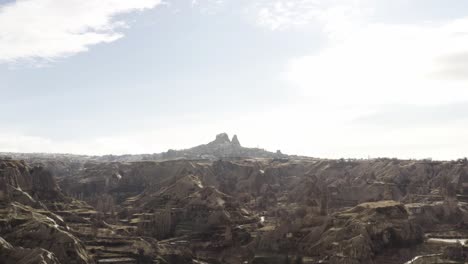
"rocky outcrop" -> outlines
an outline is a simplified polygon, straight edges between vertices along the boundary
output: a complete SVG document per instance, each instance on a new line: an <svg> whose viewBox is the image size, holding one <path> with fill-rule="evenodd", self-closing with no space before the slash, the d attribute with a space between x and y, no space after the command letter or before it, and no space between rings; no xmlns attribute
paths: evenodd
<svg viewBox="0 0 468 264"><path fill-rule="evenodd" d="M179 179L191 173L201 170L205 170L205 164L201 163L184 160L157 162L151 161L128 163L86 163L81 173L75 177L65 179L60 182L61 188L69 195L73 197L87 202L96 207L98 203L106 201L110 195L116 204L120 204L133 197L143 194L148 191L153 193L165 187L168 187Z"/></svg>
<svg viewBox="0 0 468 264"><path fill-rule="evenodd" d="M32 249L27 249L19 247L14 247L0 236L0 259L1 263L29 264L60 264L59 260L55 256L52 252L40 248Z"/></svg>
<svg viewBox="0 0 468 264"><path fill-rule="evenodd" d="M7 220L2 223L0 228L0 232L6 240L16 246L20 246L26 248L40 248L45 249L53 253L61 263L68 263L85 264L94 263L84 248L83 244L74 236L67 231L67 227L60 217L56 216L46 212L48 216L33 208L16 203L14 203L6 209L6 213L0 217Z"/></svg>
<svg viewBox="0 0 468 264"><path fill-rule="evenodd" d="M62 193L51 172L39 166L32 168L27 165L24 161L6 160L0 160L0 200L10 201L13 200L18 201L23 198L17 198L22 195L28 198L32 197L36 200L52 200L56 202L65 200L65 197Z"/></svg>
<svg viewBox="0 0 468 264"><path fill-rule="evenodd" d="M201 178L205 185L213 185L222 192L229 194L247 192L254 196L272 192L276 196L285 191L290 202L315 203L319 194L315 189L320 185L323 193L329 193L329 207L335 208L355 206L360 203L387 199L400 200L408 203L442 201L448 184L453 186L457 194L468 196L465 189L468 184L468 164L462 160L449 162L433 161L409 161L389 159L363 160L338 160L296 159L238 159L226 158L214 162L209 160L174 160L162 162L103 163L99 162L88 162L72 177L62 178L59 184L64 191L75 198L83 199L96 205L94 196L110 192L117 204L143 192L147 186L166 186L175 176L180 177L195 171ZM230 149L240 149L232 145L235 140L230 141L223 136L214 141L223 142ZM209 144L186 156L198 159ZM32 182L28 188L27 180L23 180L24 190L32 189ZM309 201L304 201L310 197L308 193L313 195ZM221 146L217 143L212 146ZM222 150L219 154L223 157Z"/></svg>
<svg viewBox="0 0 468 264"><path fill-rule="evenodd" d="M40 167L30 168L24 161L0 160L0 180L2 184L0 207L0 234L3 238L2 243L1 260L5 263L68 263L85 264L94 263L84 248L83 244L73 235L68 232L68 227L61 217L48 210L46 205L63 208L70 206L72 199L67 199L61 192L54 178L50 172ZM23 258L22 254L26 254L28 258ZM62 206L52 206L57 204L62 204Z"/></svg>
<svg viewBox="0 0 468 264"><path fill-rule="evenodd" d="M238 139L237 135L234 135L231 141L231 143L235 146L241 147L241 145Z"/></svg>
<svg viewBox="0 0 468 264"><path fill-rule="evenodd" d="M222 134L218 134L213 142L212 142L209 144L215 145L230 144L231 142L228 135L225 133L220 133Z"/></svg>
<svg viewBox="0 0 468 264"><path fill-rule="evenodd" d="M352 209L333 215L328 229L322 234L317 242L310 241L312 245L307 250L312 254L317 254L323 257L330 257L330 263L372 263L372 259L376 254L389 247L408 247L423 241L423 233L421 228L409 220L408 213L403 204L391 201L382 201L378 202L361 204Z"/></svg>
<svg viewBox="0 0 468 264"><path fill-rule="evenodd" d="M216 160L222 158L285 158L289 156L284 154L279 151L275 152L270 152L263 149L242 147L236 134L230 141L228 134L222 133L216 136L215 140L206 144L201 145L186 149L178 150L168 150L167 152L150 154L124 155L85 156L81 155L61 154L35 154L13 153L0 153L0 158L2 155L12 157L15 159L27 160L29 164L42 164L53 171L57 177L72 176L79 172L83 165L89 162L127 162L150 161L155 161L181 159L203 159Z"/></svg>
<svg viewBox="0 0 468 264"><path fill-rule="evenodd" d="M30 170L32 181L32 187L31 194L38 199L42 201L51 201L58 202L62 201L63 202L66 198L61 191L56 181L56 180L52 174L52 172L40 166L36 166Z"/></svg>
<svg viewBox="0 0 468 264"><path fill-rule="evenodd" d="M179 158L192 159L205 159L216 160L222 158L227 158L231 157L240 158L283 158L288 156L283 154L270 152L259 148L250 148L242 147L236 134L231 141L226 133L222 133L217 135L214 141L207 144L197 146L189 149L179 150L170 150L167 152L162 154L163 159L175 159Z"/></svg>
<svg viewBox="0 0 468 264"><path fill-rule="evenodd" d="M5 200L3 201L11 200L12 196L13 189L18 189L22 191L28 192L32 190L32 178L29 172L29 170L24 161L16 161L6 159L8 160L0 160L0 200Z"/></svg>
<svg viewBox="0 0 468 264"><path fill-rule="evenodd" d="M457 230L457 238L468 237L466 230L468 219L468 161L422 161L387 159L363 160L325 160L274 155L262 151L243 148L235 135L231 141L227 134L219 134L213 142L187 150L170 152L174 160L157 161L103 162L97 157L84 159L79 162L67 160L47 160L50 170L33 161L0 160L0 234L12 247L4 247L14 251L21 246L40 256L49 251L60 263L69 263L71 258L87 263L93 261L183 263L240 263L276 259L287 261L311 261L329 263L402 263L416 256L433 253L442 254L445 247L426 243L418 244L422 238L422 232L444 234ZM393 252L400 257L393 262L381 262Z"/></svg>
<svg viewBox="0 0 468 264"><path fill-rule="evenodd" d="M126 205L130 208L141 208L143 213L139 215L139 228L146 232L152 232L155 237L160 238L166 238L173 235L178 236L199 233L209 233L215 230L220 230L224 232L226 228L234 228L236 225L255 222L256 220L249 211L242 207L240 203L234 198L219 191L215 188L211 186L204 186L199 178L194 175L188 175L176 181L177 182L154 193L148 191L140 196L130 200Z"/></svg>

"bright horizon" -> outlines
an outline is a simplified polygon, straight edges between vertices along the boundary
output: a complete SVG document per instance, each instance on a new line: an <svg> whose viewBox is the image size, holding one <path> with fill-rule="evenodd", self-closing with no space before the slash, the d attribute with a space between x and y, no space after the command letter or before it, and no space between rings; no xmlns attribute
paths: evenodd
<svg viewBox="0 0 468 264"><path fill-rule="evenodd" d="M460 0L439 1L435 0L273 0L166 0L87 0L77 1L39 0L0 1L0 152L85 154L89 155L158 153L173 149L183 149L210 142L219 133L237 134L242 145L290 154L324 158L396 157L403 159L424 159L451 160L468 156L468 2Z"/></svg>

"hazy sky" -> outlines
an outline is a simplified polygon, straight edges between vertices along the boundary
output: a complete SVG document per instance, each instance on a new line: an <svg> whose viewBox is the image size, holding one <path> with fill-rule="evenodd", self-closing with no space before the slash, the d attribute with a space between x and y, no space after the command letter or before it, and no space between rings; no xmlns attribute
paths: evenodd
<svg viewBox="0 0 468 264"><path fill-rule="evenodd" d="M0 151L31 152L58 152L92 154L151 153L194 146L212 140L217 133L237 134L243 145L319 157L386 157L451 159L468 156L468 1L462 0L139 0L0 0Z"/></svg>

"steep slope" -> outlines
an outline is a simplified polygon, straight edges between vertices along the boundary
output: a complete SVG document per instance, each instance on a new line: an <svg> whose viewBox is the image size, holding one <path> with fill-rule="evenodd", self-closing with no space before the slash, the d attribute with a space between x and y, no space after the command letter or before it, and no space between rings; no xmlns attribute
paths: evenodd
<svg viewBox="0 0 468 264"><path fill-rule="evenodd" d="M0 235L13 245L38 250L24 251L34 255L30 259L43 259L47 262L54 263L57 259L61 263L69 263L86 264L94 262L84 249L84 245L75 236L68 232L68 227L61 217L48 210L46 204L52 207L66 208L71 201L63 195L51 174L39 167L29 168L24 162L9 160L0 160L0 184L3 188L0 193ZM4 242L4 248L13 251L3 257L13 259L17 258L15 254L16 250ZM44 259L45 250L55 254Z"/></svg>

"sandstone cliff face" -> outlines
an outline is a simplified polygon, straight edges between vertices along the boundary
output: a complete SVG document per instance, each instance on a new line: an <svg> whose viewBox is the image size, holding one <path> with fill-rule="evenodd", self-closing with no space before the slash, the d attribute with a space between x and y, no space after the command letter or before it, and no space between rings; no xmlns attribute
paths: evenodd
<svg viewBox="0 0 468 264"><path fill-rule="evenodd" d="M5 200L11 198L11 192L12 188L18 188L23 191L27 192L32 190L32 178L26 165L24 162L21 162L9 160L0 160L0 199Z"/></svg>
<svg viewBox="0 0 468 264"><path fill-rule="evenodd" d="M50 171L45 170L43 167L36 167L32 168L26 165L25 161L4 160L0 160L0 200L11 200L15 192L22 192L26 195L31 196L37 199L48 200L62 201L65 197L61 192L59 187Z"/></svg>
<svg viewBox="0 0 468 264"><path fill-rule="evenodd" d="M408 246L422 242L423 238L423 233L421 228L409 220L409 215L403 204L391 201L382 201L378 202L362 204L350 210L338 213L332 216L331 220L333 224L321 235L319 240L315 243L311 240L311 247L307 249L313 254L318 254L324 257L331 256L331 263L371 263L374 255L387 247L397 247Z"/></svg>
<svg viewBox="0 0 468 264"><path fill-rule="evenodd" d="M117 206L132 198L136 207L143 205L146 199L190 175L196 178L200 185L207 187L213 186L217 190L243 202L252 210L274 208L279 201L319 208L322 213L344 207L351 207L360 203L384 200L404 201L405 203L426 202L430 200L442 200L448 186L452 186L458 193L462 194L468 180L465 174L468 164L457 162L439 162L399 161L386 159L370 161L345 161L302 159L295 160L261 159L242 159L240 160L196 161L181 160L158 162L111 163L89 165L80 175L61 181L62 189L70 195L88 202L95 206L101 201L108 201L110 196ZM169 192L185 195L185 191L174 190Z"/></svg>
<svg viewBox="0 0 468 264"><path fill-rule="evenodd" d="M5 246L9 251L24 247L40 257L49 252L61 263L69 263L72 258L81 263L117 258L134 262L189 263L195 260L210 263L242 263L266 252L280 255L278 259L299 260L304 256L330 263L370 263L393 248L420 243L422 232L447 228L463 228L468 222L468 207L462 201L467 198L468 165L464 160L448 162L381 159L373 160L324 160L304 158L248 158L200 159L199 153L219 147L219 155L231 150L241 149L238 139L219 134L215 141L197 149L196 160L141 161L137 162L102 162L86 160L75 168L68 170L62 161L54 163L57 171L41 168L38 164L9 160L0 160L0 226L0 234L13 248ZM54 175L64 172L57 183Z"/></svg>
<svg viewBox="0 0 468 264"><path fill-rule="evenodd" d="M193 175L187 175L169 186L155 192L148 191L134 199L127 201L126 205L129 208L141 208L142 212L146 212L147 218L141 219L143 223L147 222L147 225L140 225L140 229L152 232L155 237L160 238L165 238L173 236L189 235L195 233L212 233L214 230L224 232L226 228L233 228L237 225L256 221L249 211L242 207L240 203L234 198L219 191L215 188L210 186L204 186L198 177ZM161 226L166 226L165 230L162 230Z"/></svg>
<svg viewBox="0 0 468 264"><path fill-rule="evenodd" d="M67 227L63 222L58 224L55 220L43 214L38 210L14 202L8 209L8 214L1 217L8 220L1 229L5 239L14 245L29 248L42 248L54 253L54 254L61 263L83 264L94 263L88 255L84 248L83 244L74 236L65 230Z"/></svg>
<svg viewBox="0 0 468 264"><path fill-rule="evenodd" d="M117 204L125 202L128 198L139 195L147 191L154 192L173 183L178 179L198 170L204 170L204 165L190 161L180 160L176 161L155 162L151 161L144 162L124 163L86 163L81 173L75 177L70 177L65 179L60 182L61 187L68 195L85 201L96 206L103 195L111 195Z"/></svg>
<svg viewBox="0 0 468 264"><path fill-rule="evenodd" d="M64 201L65 197L61 191L55 179L50 171L45 169L44 167L36 166L31 169L30 173L32 181L32 185L31 194L38 199L44 201L50 201L52 200L57 202L60 201Z"/></svg>
<svg viewBox="0 0 468 264"><path fill-rule="evenodd" d="M52 252L42 249L38 248L34 249L27 249L19 247L14 247L9 243L0 237L0 258L3 262L2 263L30 264L59 264L59 261Z"/></svg>
<svg viewBox="0 0 468 264"><path fill-rule="evenodd" d="M0 160L0 178L2 189L0 199L0 234L3 246L0 259L6 263L67 263L86 264L95 263L88 255L82 243L74 236L67 231L68 227L62 218L48 210L45 204L70 202L72 200L66 200L51 174L39 167L31 168L21 161L5 160ZM28 258L20 255L25 253Z"/></svg>

